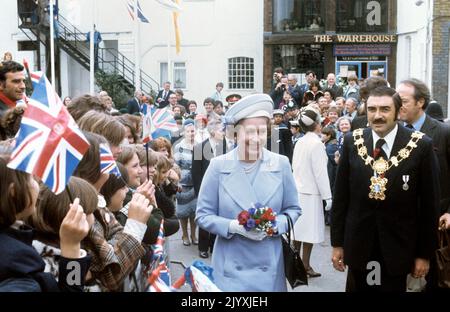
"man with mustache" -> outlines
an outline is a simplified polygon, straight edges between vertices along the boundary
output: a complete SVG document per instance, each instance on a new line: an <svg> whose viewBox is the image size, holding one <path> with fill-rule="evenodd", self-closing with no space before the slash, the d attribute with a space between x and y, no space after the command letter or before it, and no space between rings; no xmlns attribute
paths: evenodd
<svg viewBox="0 0 450 312"><path fill-rule="evenodd" d="M12 61L8 61L0 63L0 119L8 109L16 107L16 102L24 99L26 86L25 81L24 67L20 64L16 62Z"/></svg>
<svg viewBox="0 0 450 312"><path fill-rule="evenodd" d="M358 129L346 136L337 172L332 210L331 243L333 247L332 260L335 270L344 271L348 265L347 291L406 291L406 281L408 273L417 278L426 276L429 270L429 260L433 255L436 245L436 229L438 221L439 203L439 191L438 164L433 149L431 139L422 133L413 131L397 123L397 118L401 105L401 98L393 89L386 87L379 87L370 92L367 102L367 116L370 127L366 129Z"/></svg>

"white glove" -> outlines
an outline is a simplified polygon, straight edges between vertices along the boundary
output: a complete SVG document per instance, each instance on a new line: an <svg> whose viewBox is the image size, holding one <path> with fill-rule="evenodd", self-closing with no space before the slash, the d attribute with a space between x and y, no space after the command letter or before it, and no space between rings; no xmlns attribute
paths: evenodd
<svg viewBox="0 0 450 312"><path fill-rule="evenodd" d="M229 225L228 233L233 234L238 234L252 240L259 241L263 240L267 235L266 232L253 230L247 231L244 227L244 226L239 224L238 220L232 220Z"/></svg>
<svg viewBox="0 0 450 312"><path fill-rule="evenodd" d="M326 204L325 211L330 211L332 207L332 199L328 199L327 201L326 199Z"/></svg>

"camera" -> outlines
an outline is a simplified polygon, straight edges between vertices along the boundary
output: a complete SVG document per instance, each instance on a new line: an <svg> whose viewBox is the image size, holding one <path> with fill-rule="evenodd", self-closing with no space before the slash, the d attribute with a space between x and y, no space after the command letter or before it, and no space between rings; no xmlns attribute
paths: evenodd
<svg viewBox="0 0 450 312"><path fill-rule="evenodd" d="M273 80L277 83L279 83L281 81L281 77L279 76L277 72L275 72L273 76Z"/></svg>

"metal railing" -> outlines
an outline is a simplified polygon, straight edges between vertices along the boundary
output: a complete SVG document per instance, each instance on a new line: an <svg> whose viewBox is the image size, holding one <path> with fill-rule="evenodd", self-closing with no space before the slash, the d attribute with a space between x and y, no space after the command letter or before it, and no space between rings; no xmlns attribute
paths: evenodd
<svg viewBox="0 0 450 312"><path fill-rule="evenodd" d="M57 19L55 32L58 39L58 43L68 54L74 58L84 67L89 70L90 60L90 55L89 44L87 40L87 33L83 32L75 26L63 16L58 14ZM98 66L97 69L107 73L116 73L122 77L128 89L134 90L135 72L135 64L116 49L112 48L98 48L97 61ZM159 90L159 83L145 72L140 69L140 80L141 84L140 89L147 94L153 94ZM24 29L30 29L33 34L38 37L40 32L48 36L48 29L43 31L41 26L41 32L37 31L38 24L26 24L22 23L20 27L26 36L30 38ZM41 37L37 39L45 44L45 38ZM24 13L19 11L19 15Z"/></svg>

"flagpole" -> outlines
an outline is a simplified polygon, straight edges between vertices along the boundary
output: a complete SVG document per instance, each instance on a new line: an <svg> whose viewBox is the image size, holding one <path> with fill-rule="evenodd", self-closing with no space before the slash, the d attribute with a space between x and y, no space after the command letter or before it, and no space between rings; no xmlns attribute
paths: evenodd
<svg viewBox="0 0 450 312"><path fill-rule="evenodd" d="M140 84L141 86L140 75L140 41L139 26L138 5L138 0L134 0L134 37L135 43L134 41L135 55L135 90L139 90L141 89Z"/></svg>
<svg viewBox="0 0 450 312"><path fill-rule="evenodd" d="M167 30L168 28L167 43L167 54L168 52L167 61L167 65L168 63L167 69L168 73L167 75L168 79L167 80L173 84L171 85L174 85L172 81L172 72L171 67L172 69L171 62L171 55L170 46L171 30L172 28L171 23L172 15L172 11L168 11L168 25Z"/></svg>
<svg viewBox="0 0 450 312"><path fill-rule="evenodd" d="M51 77L51 81L54 88L56 89L55 72L55 50L54 43L54 9L53 11L54 5L54 0L50 0L49 4L50 16L50 22L49 20L50 28L50 51Z"/></svg>
<svg viewBox="0 0 450 312"><path fill-rule="evenodd" d="M148 148L149 143L148 142L145 144L146 154L146 159L147 175L147 181L151 180L150 179L149 170L149 164L148 160L149 152L149 146Z"/></svg>
<svg viewBox="0 0 450 312"><path fill-rule="evenodd" d="M94 51L95 47L95 18L96 0L92 0L92 20L90 34L89 43L90 41L90 94L94 96L95 88L95 55Z"/></svg>

